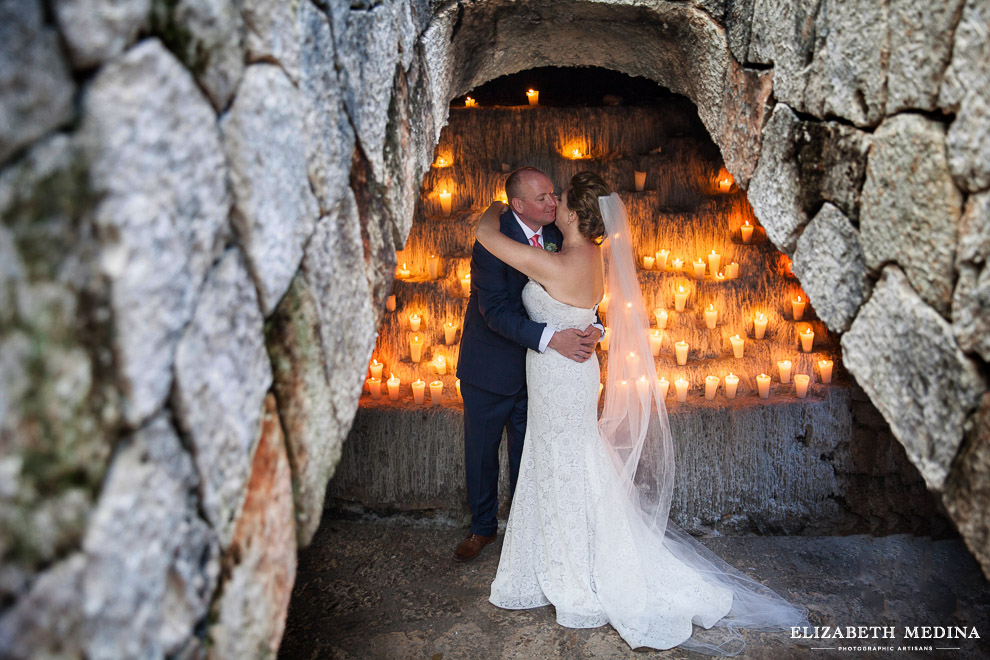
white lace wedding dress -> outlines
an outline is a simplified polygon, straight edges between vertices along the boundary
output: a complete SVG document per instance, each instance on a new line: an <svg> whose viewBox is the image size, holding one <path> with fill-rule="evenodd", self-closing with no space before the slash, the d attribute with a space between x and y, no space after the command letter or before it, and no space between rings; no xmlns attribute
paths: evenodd
<svg viewBox="0 0 990 660"><path fill-rule="evenodd" d="M730 611L732 590L706 581L675 558L662 543L642 548L633 527L644 523L626 505L627 499L598 432L597 404L600 375L597 358L578 364L551 349L542 354L530 350L527 355L528 420L521 465L496 577L492 585L490 601L501 608L522 609L554 604L559 625L576 628L596 627L610 622L633 648L641 646L664 649L676 646L691 636L693 622L708 628ZM595 309L581 309L555 300L537 282L529 281L521 296L531 319L559 328L585 328L595 320Z"/></svg>

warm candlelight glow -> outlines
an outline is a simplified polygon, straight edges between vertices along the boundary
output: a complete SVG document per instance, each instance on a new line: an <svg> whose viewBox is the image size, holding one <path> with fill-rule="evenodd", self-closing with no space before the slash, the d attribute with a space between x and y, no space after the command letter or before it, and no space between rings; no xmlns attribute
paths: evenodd
<svg viewBox="0 0 990 660"><path fill-rule="evenodd" d="M434 360L434 365L439 375L445 375L447 370L446 358L442 355L437 355Z"/></svg>
<svg viewBox="0 0 990 660"><path fill-rule="evenodd" d="M705 310L704 315L706 326L709 329L715 329L717 321L718 312L715 308L713 303L710 303L707 309Z"/></svg>
<svg viewBox="0 0 990 660"><path fill-rule="evenodd" d="M649 339L651 350L653 356L658 356L661 348L662 340L662 331L658 329L651 331Z"/></svg>
<svg viewBox="0 0 990 660"><path fill-rule="evenodd" d="M609 347L610 333L608 326L604 327L604 332L602 338L599 343L602 351L608 351Z"/></svg>
<svg viewBox="0 0 990 660"><path fill-rule="evenodd" d="M806 301L799 294L792 302L792 308L793 320L798 321L802 320L806 305Z"/></svg>
<svg viewBox="0 0 990 660"><path fill-rule="evenodd" d="M444 324L445 345L453 345L455 340L457 331L459 326L455 322L449 321Z"/></svg>
<svg viewBox="0 0 990 660"><path fill-rule="evenodd" d="M746 220L740 229L742 242L747 244L751 241L754 230L754 228L748 220Z"/></svg>
<svg viewBox="0 0 990 660"><path fill-rule="evenodd" d="M799 398L806 398L810 382L810 376L805 374L795 374L794 379L796 396Z"/></svg>
<svg viewBox="0 0 990 660"><path fill-rule="evenodd" d="M737 334L729 338L732 347L734 358L742 358L744 353L744 339L739 335Z"/></svg>
<svg viewBox="0 0 990 660"><path fill-rule="evenodd" d="M390 373L390 377L387 381L387 386L390 400L398 400L399 396L399 390L401 382L399 378L395 377L394 374Z"/></svg>
<svg viewBox="0 0 990 660"><path fill-rule="evenodd" d="M812 329L809 327L799 334L802 350L804 352L812 352L813 342L815 334Z"/></svg>
<svg viewBox="0 0 990 660"><path fill-rule="evenodd" d="M735 398L739 381L739 377L730 372L725 378L725 397L731 399Z"/></svg>
<svg viewBox="0 0 990 660"><path fill-rule="evenodd" d="M758 390L760 398L769 398L771 378L765 374L760 374L756 379L758 386Z"/></svg>
<svg viewBox="0 0 990 660"><path fill-rule="evenodd" d="M682 312L684 311L688 293L683 285L679 285L674 295L675 303L675 311Z"/></svg>
<svg viewBox="0 0 990 660"><path fill-rule="evenodd" d="M739 275L739 264L736 262L732 262L725 266L725 275L726 279L736 279Z"/></svg>
<svg viewBox="0 0 990 660"><path fill-rule="evenodd" d="M754 337L757 339L764 339L766 329L767 328L768 320L764 313L757 313L754 318Z"/></svg>
<svg viewBox="0 0 990 660"><path fill-rule="evenodd" d="M377 359L373 359L370 365L370 371L372 377L380 380L382 376L383 367L382 363L377 361Z"/></svg>
<svg viewBox="0 0 990 660"><path fill-rule="evenodd" d="M415 404L423 404L425 400L425 395L426 383L420 379L418 379L411 384Z"/></svg>
<svg viewBox="0 0 990 660"><path fill-rule="evenodd" d="M571 157L574 159L581 159L582 155L580 149L574 147L571 151Z"/></svg>
<svg viewBox="0 0 990 660"><path fill-rule="evenodd" d="M441 403L442 397L443 384L441 380L436 380L430 383L430 389L431 405L437 405Z"/></svg>
<svg viewBox="0 0 990 660"><path fill-rule="evenodd" d="M422 317L418 314L414 313L409 315L410 330L415 332L420 330L421 323Z"/></svg>
<svg viewBox="0 0 990 660"><path fill-rule="evenodd" d="M666 249L661 249L655 253L655 261L657 270L665 270L667 265L667 261L670 251Z"/></svg>
<svg viewBox="0 0 990 660"><path fill-rule="evenodd" d="M649 392L649 384L647 380L645 375L642 375L636 382L637 393L641 399L646 397Z"/></svg>
<svg viewBox="0 0 990 660"><path fill-rule="evenodd" d="M538 105L539 95L539 90L529 89L526 93L529 105L534 106Z"/></svg>
<svg viewBox="0 0 990 660"><path fill-rule="evenodd" d="M408 278L410 275L410 271L407 266L407 265L404 261L402 265L397 271L397 276L400 278Z"/></svg>
<svg viewBox="0 0 990 660"><path fill-rule="evenodd" d="M431 254L427 259L428 271L430 279L437 279L439 274L439 260L436 256Z"/></svg>
<svg viewBox="0 0 990 660"><path fill-rule="evenodd" d="M674 258L671 262L672 270L679 271L683 269L684 263L683 259L678 258Z"/></svg>
<svg viewBox="0 0 990 660"><path fill-rule="evenodd" d="M367 379L366 383L372 398L377 399L381 398L381 382L379 378L372 377Z"/></svg>
<svg viewBox="0 0 990 660"><path fill-rule="evenodd" d="M720 378L713 375L706 376L705 385L705 398L710 401L715 399L714 398L720 383Z"/></svg>
<svg viewBox="0 0 990 660"><path fill-rule="evenodd" d="M396 298L394 294L388 296L386 300L386 310L390 312L395 311L396 307Z"/></svg>
<svg viewBox="0 0 990 660"><path fill-rule="evenodd" d="M685 402L687 395L689 384L689 382L682 377L675 380L674 382L676 394L676 400L679 402Z"/></svg>
<svg viewBox="0 0 990 660"><path fill-rule="evenodd" d="M668 312L663 308L658 308L654 310L656 322L657 329L665 329L667 324L668 318Z"/></svg>
<svg viewBox="0 0 990 660"><path fill-rule="evenodd" d="M675 344L675 349L676 361L679 366L683 366L686 365L688 355L689 347L688 343L682 340Z"/></svg>
<svg viewBox="0 0 990 660"><path fill-rule="evenodd" d="M821 383L830 383L832 379L833 369L833 361L831 360L823 359L818 362L821 379Z"/></svg>
<svg viewBox="0 0 990 660"><path fill-rule="evenodd" d="M791 361L787 360L777 362L781 383L786 384L790 382L792 365Z"/></svg>
<svg viewBox="0 0 990 660"><path fill-rule="evenodd" d="M469 273L460 278L461 288L462 292L464 296L470 296L470 281L471 275Z"/></svg>
<svg viewBox="0 0 990 660"><path fill-rule="evenodd" d="M658 380L659 380L659 386L660 390L661 398L666 398L669 391L670 382L666 378L661 376Z"/></svg>
<svg viewBox="0 0 990 660"><path fill-rule="evenodd" d="M717 253L713 247L707 258L708 259L709 271L712 273L716 273L719 271L721 255Z"/></svg>
<svg viewBox="0 0 990 660"><path fill-rule="evenodd" d="M734 181L732 176L727 174L718 181L718 187L720 191L724 192L728 192L731 188Z"/></svg>
<svg viewBox="0 0 990 660"><path fill-rule="evenodd" d="M655 262L655 258L651 256L644 256L642 259L643 265L644 270L652 270Z"/></svg>
<svg viewBox="0 0 990 660"><path fill-rule="evenodd" d="M634 171L634 183L635 191L640 192L644 191L645 185L646 171Z"/></svg>
<svg viewBox="0 0 990 660"><path fill-rule="evenodd" d="M700 256L696 261L692 262L695 278L700 280L704 278L705 273L706 265L703 259Z"/></svg>
<svg viewBox="0 0 990 660"><path fill-rule="evenodd" d="M473 98L469 96L465 98L465 107L477 107L477 101Z"/></svg>
<svg viewBox="0 0 990 660"><path fill-rule="evenodd" d="M445 216L450 215L451 211L452 199L452 194L444 188L438 195L440 200L442 211Z"/></svg>
<svg viewBox="0 0 990 660"><path fill-rule="evenodd" d="M714 278L715 280L720 282L726 280L725 275L721 272L717 272L719 273L716 273Z"/></svg>
<svg viewBox="0 0 990 660"><path fill-rule="evenodd" d="M410 351L411 361L416 363L420 362L422 356L423 340L416 335L415 335L409 340L410 346Z"/></svg>
<svg viewBox="0 0 990 660"><path fill-rule="evenodd" d="M435 164L436 167L441 168L445 167L449 164L448 163L443 157L438 157Z"/></svg>
<svg viewBox="0 0 990 660"><path fill-rule="evenodd" d="M461 393L461 383L460 379L456 379L455 382L455 387L459 401L463 401L463 399Z"/></svg>

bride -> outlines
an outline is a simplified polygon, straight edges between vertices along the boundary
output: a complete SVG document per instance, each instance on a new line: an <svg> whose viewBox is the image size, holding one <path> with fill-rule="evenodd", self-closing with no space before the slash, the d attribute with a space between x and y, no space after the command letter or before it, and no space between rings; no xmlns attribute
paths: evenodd
<svg viewBox="0 0 990 660"><path fill-rule="evenodd" d="M807 625L807 610L790 605L768 588L732 568L668 520L674 471L670 430L648 342L648 323L637 277L624 204L597 174L584 171L573 176L556 209L556 224L564 236L560 252L553 253L514 241L500 233L498 219L506 206L497 201L483 214L476 237L494 256L530 277L521 297L531 319L558 328L584 328L592 323L606 287L611 297L608 315L610 346L602 419L597 418L600 373L597 358L579 364L551 350L527 353L528 420L520 470L490 601L501 608L522 609L554 604L559 625L586 629L610 623L630 646L665 649L677 646L713 655L736 655L745 645L738 628L772 631Z"/></svg>

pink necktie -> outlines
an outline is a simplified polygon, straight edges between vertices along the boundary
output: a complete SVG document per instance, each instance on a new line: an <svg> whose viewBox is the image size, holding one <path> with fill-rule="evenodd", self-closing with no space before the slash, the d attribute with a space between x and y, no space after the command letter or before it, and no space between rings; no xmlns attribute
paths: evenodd
<svg viewBox="0 0 990 660"><path fill-rule="evenodd" d="M530 241L531 245L535 247L540 247L539 236L538 234L533 234L535 235L531 236Z"/></svg>

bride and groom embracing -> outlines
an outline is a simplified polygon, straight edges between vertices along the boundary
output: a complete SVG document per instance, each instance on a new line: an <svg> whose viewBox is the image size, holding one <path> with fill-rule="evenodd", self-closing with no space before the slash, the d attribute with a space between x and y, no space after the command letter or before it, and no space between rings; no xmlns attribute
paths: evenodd
<svg viewBox="0 0 990 660"><path fill-rule="evenodd" d="M628 221L622 201L596 173L576 173L557 201L551 179L535 168L523 168L510 174L505 186L509 206L496 201L481 217L472 256L472 288L464 323L457 371L464 403L466 478L472 517L470 534L456 549L454 559L470 561L497 537L498 449L504 428L507 432L512 502L497 573L491 588L490 602L508 610L554 605L559 625L587 629L610 623L631 647L670 648L676 646L714 655L735 655L744 648L740 628L775 632L807 624L807 611L789 604L768 588L734 569L668 520L674 469L671 433L649 346L647 316L636 273ZM607 286L609 293L610 355L602 416L598 417L600 369L593 350L603 331L596 310Z"/></svg>

